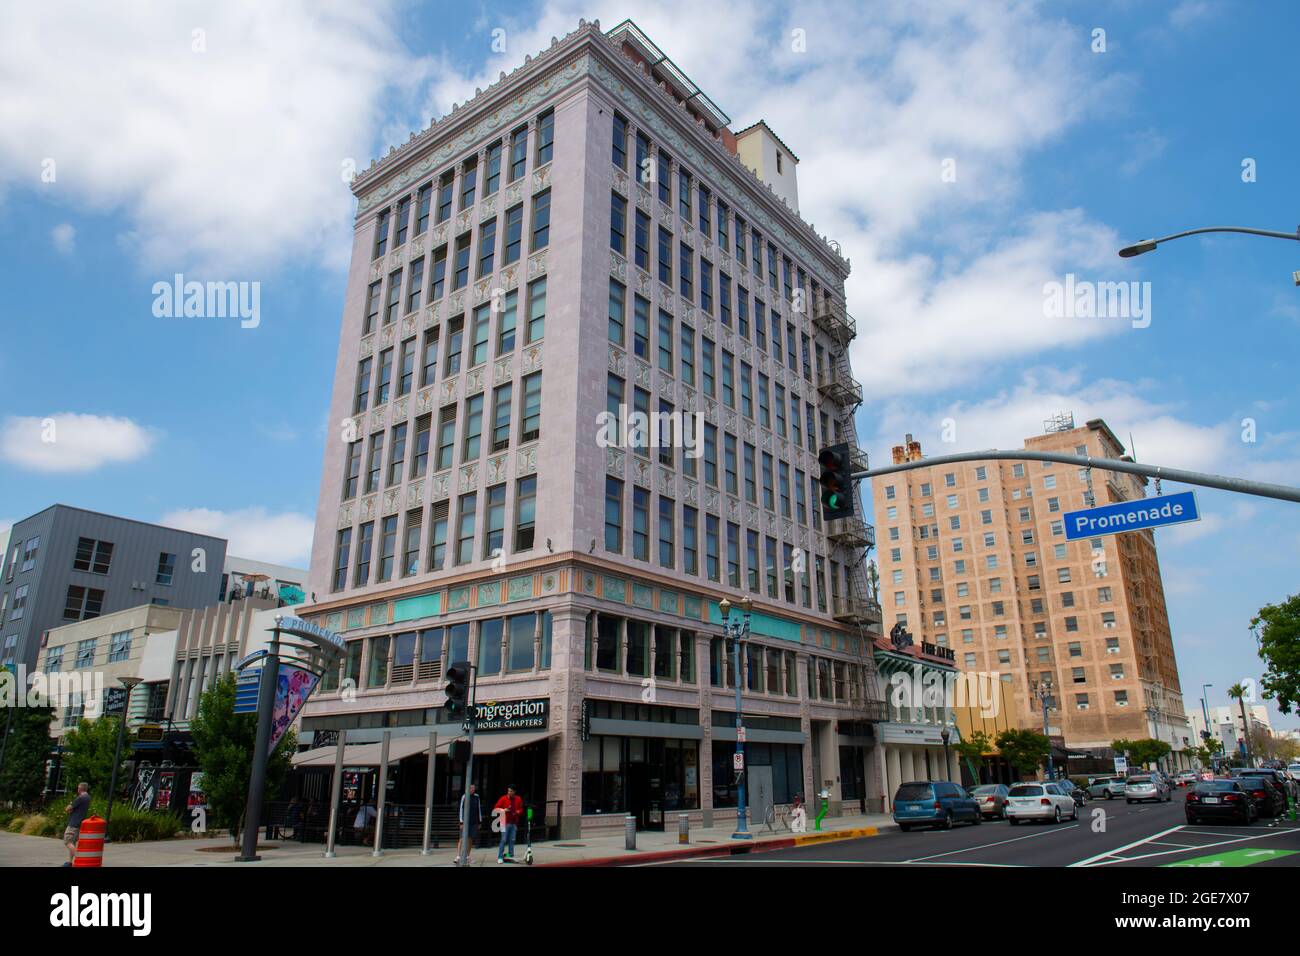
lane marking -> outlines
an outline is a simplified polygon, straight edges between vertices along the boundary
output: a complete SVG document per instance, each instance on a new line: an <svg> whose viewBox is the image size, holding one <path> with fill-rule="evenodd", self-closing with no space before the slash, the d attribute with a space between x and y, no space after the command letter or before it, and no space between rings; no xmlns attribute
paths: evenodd
<svg viewBox="0 0 1300 956"><path fill-rule="evenodd" d="M1096 861L1110 857L1142 845L1152 840L1175 833L1182 829L1182 826L1175 826L1130 843L1076 862L1069 864L1068 867L1080 867L1090 865Z"/></svg>
<svg viewBox="0 0 1300 956"><path fill-rule="evenodd" d="M1146 844L1156 836L1166 835L1162 832L1146 840L1127 845L1107 854L1100 854L1085 861L1077 862L1069 866L1097 866L1110 865L1116 862L1127 862L1186 852L1185 850L1171 850L1114 859L1106 859L1124 851ZM1274 830L1270 832L1262 832L1254 836L1238 837L1195 847L1198 850L1207 850L1217 847L1267 838L1286 834L1291 831Z"/></svg>
<svg viewBox="0 0 1300 956"><path fill-rule="evenodd" d="M935 859L946 856L969 852L1023 841L1028 839L1060 833L1080 827L1078 823L1073 823L1068 826L1051 828L1040 832L1006 840L920 857L910 858L902 862L912 863Z"/></svg>

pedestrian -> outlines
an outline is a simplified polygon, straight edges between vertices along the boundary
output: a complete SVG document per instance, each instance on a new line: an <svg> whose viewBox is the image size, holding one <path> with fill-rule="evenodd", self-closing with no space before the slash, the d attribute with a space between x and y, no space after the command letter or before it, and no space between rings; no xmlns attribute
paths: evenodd
<svg viewBox="0 0 1300 956"><path fill-rule="evenodd" d="M457 846L457 857L458 861L463 857L465 865L469 865L475 836L480 828L482 819L481 801L475 784L469 784L468 794L463 794L459 803L458 820L460 827ZM465 837L465 826L467 807L469 816L468 841Z"/></svg>
<svg viewBox="0 0 1300 956"><path fill-rule="evenodd" d="M371 803L363 803L359 808L353 826L360 843L364 845L369 845L369 838L373 831L374 822L377 818L377 812L372 801Z"/></svg>
<svg viewBox="0 0 1300 956"><path fill-rule="evenodd" d="M63 837L63 841L68 850L69 860L64 865L69 867L73 865L81 825L89 812L91 800L88 783L83 782L78 784L76 790L77 796L65 807L65 811L68 815Z"/></svg>
<svg viewBox="0 0 1300 956"><path fill-rule="evenodd" d="M507 793L498 800L493 809L493 815L501 815L501 835L498 852L498 863L502 863L509 859L512 863L517 827L524 814L523 800L517 794L513 785L507 787Z"/></svg>
<svg viewBox="0 0 1300 956"><path fill-rule="evenodd" d="M298 837L301 824L302 806L298 796L294 796L287 805L283 829L285 838Z"/></svg>
<svg viewBox="0 0 1300 956"><path fill-rule="evenodd" d="M794 796L791 812L791 832L800 833L806 832L806 810L803 803L803 799L801 793Z"/></svg>

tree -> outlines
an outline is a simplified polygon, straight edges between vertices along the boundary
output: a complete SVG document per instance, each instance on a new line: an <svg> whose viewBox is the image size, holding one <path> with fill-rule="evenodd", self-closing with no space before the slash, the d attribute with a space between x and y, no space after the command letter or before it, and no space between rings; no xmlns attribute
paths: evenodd
<svg viewBox="0 0 1300 956"><path fill-rule="evenodd" d="M1277 700L1279 711L1289 715L1300 700L1300 593L1288 597L1286 601L1278 605L1268 605L1260 609L1251 622L1251 627L1257 629L1259 657L1268 665L1262 680L1264 698Z"/></svg>
<svg viewBox="0 0 1300 956"><path fill-rule="evenodd" d="M256 714L234 714L235 677L229 673L201 695L197 714L190 727L196 760L204 775L203 786L211 813L218 824L228 826L233 840L238 843L244 820L251 777L257 725ZM297 747L295 735L291 729L281 739L268 759L266 793L275 793L288 775L292 756Z"/></svg>
<svg viewBox="0 0 1300 956"><path fill-rule="evenodd" d="M55 712L49 707L15 707L12 717L12 724L4 749L4 763L0 771L0 800L30 806L38 801L45 786L47 761L52 747L49 728Z"/></svg>
<svg viewBox="0 0 1300 956"><path fill-rule="evenodd" d="M1029 729L1016 729L1012 728L999 733L994 742L1006 761L1022 775L1034 774L1045 762L1050 752L1050 741L1047 736Z"/></svg>
<svg viewBox="0 0 1300 956"><path fill-rule="evenodd" d="M954 747L962 758L974 765L978 765L984 755L992 752L994 744L991 738L984 731L975 731L970 736L955 743Z"/></svg>
<svg viewBox="0 0 1300 956"><path fill-rule="evenodd" d="M1242 720L1242 738L1246 747L1246 765L1250 763L1250 726L1245 706L1245 698L1249 693L1242 683L1237 683L1228 688L1227 692L1229 697L1238 701Z"/></svg>
<svg viewBox="0 0 1300 956"><path fill-rule="evenodd" d="M1171 752L1171 747L1168 743L1152 738L1145 738L1136 740L1120 739L1112 741L1111 747L1118 753L1127 753L1130 762L1133 766L1145 768L1152 763L1157 763Z"/></svg>
<svg viewBox="0 0 1300 956"><path fill-rule="evenodd" d="M106 716L96 719L83 719L63 736L63 765L67 779L71 781L70 789L80 782L88 782L92 795L106 797L112 780L114 760L118 739L118 718ZM132 734L128 731L124 738L122 751L118 766L117 779L120 785L126 780L125 765L131 749Z"/></svg>

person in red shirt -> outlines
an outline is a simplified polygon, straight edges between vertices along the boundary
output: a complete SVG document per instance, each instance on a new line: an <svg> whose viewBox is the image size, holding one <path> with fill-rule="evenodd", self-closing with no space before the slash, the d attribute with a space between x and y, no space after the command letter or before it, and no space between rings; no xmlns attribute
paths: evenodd
<svg viewBox="0 0 1300 956"><path fill-rule="evenodd" d="M501 834L498 855L498 864L508 860L512 862L518 823L522 820L525 811L523 801L516 793L515 789L512 785L507 788L507 793L495 803L492 815L501 817Z"/></svg>

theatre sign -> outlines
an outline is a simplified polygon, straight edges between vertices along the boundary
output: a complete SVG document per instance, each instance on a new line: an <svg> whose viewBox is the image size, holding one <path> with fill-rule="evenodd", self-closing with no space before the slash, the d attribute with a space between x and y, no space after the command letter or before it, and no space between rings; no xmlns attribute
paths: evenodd
<svg viewBox="0 0 1300 956"><path fill-rule="evenodd" d="M477 722L476 732L535 730L547 729L549 720L549 698L534 698L514 701L492 701L479 703L476 707Z"/></svg>

